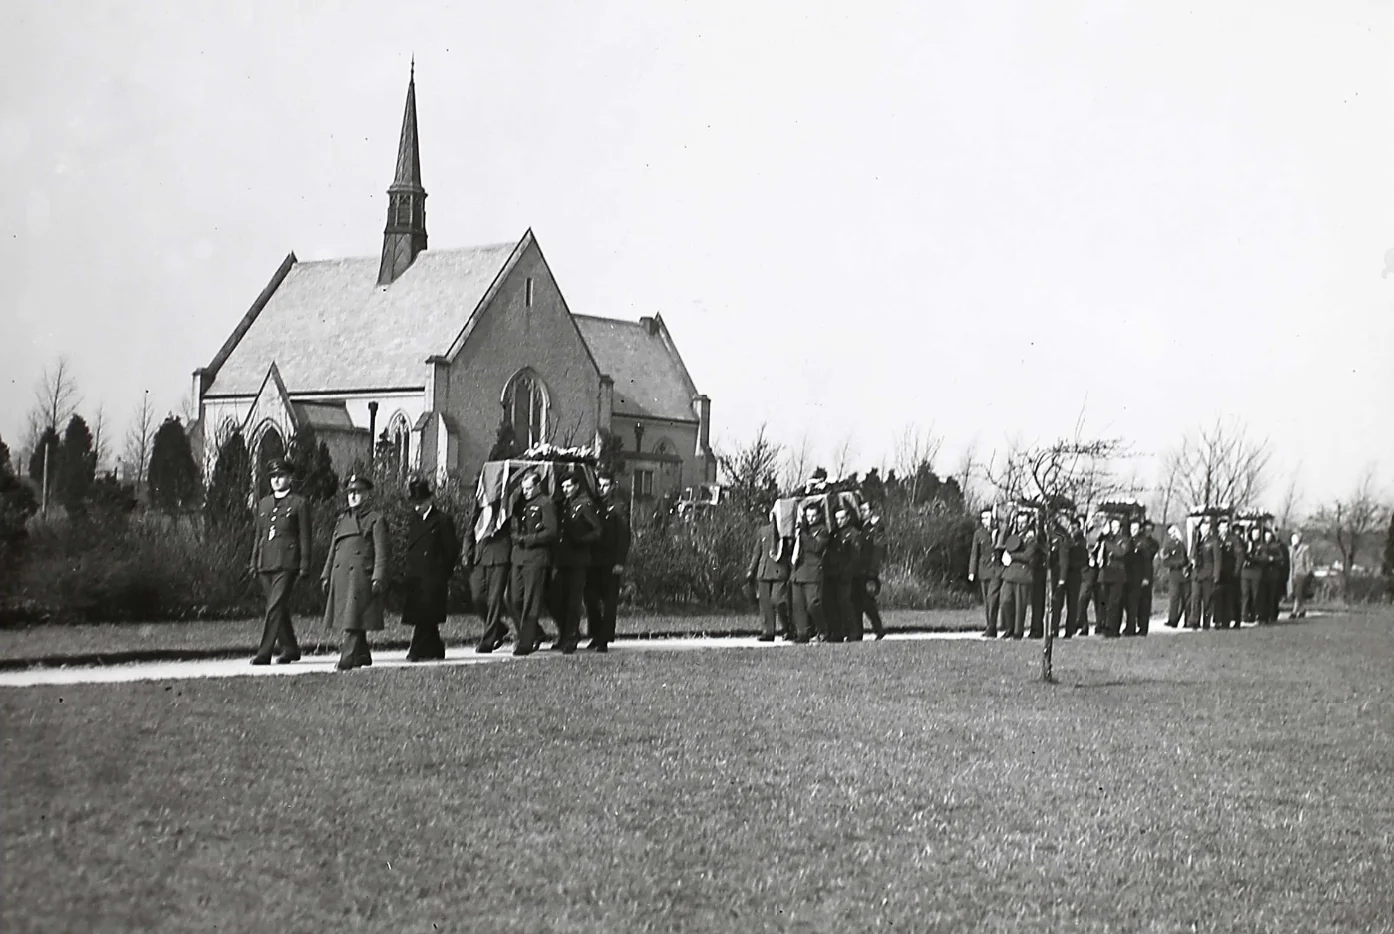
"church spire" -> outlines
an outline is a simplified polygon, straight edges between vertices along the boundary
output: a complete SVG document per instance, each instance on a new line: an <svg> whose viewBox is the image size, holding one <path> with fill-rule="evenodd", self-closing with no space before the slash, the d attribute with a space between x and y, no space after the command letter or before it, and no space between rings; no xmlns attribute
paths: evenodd
<svg viewBox="0 0 1394 934"><path fill-rule="evenodd" d="M388 190L389 204L378 284L385 286L396 280L427 247L424 204L427 194L422 186L415 90L413 57L399 144L399 149L393 181Z"/></svg>

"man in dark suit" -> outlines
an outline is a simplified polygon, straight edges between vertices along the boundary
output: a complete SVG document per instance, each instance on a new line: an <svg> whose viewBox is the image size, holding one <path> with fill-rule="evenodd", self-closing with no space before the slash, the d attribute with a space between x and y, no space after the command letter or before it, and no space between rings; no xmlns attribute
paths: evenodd
<svg viewBox="0 0 1394 934"><path fill-rule="evenodd" d="M292 469L284 460L276 459L269 466L272 494L259 501L255 520L255 537L249 569L260 581L266 601L263 635L256 653L250 662L254 665L268 665L278 645L280 650L278 663L289 663L299 660L302 654L293 629L290 611L290 599L296 578L309 574L311 551L311 520L308 505L302 497L291 492Z"/></svg>
<svg viewBox="0 0 1394 934"><path fill-rule="evenodd" d="M861 575L863 544L861 532L858 526L859 519L848 505L839 503L834 510L834 527L831 544L824 563L825 586L824 603L827 627L833 637L832 641L862 641L864 634L860 613L854 613L857 606L852 593L853 584Z"/></svg>
<svg viewBox="0 0 1394 934"><path fill-rule="evenodd" d="M823 506L814 501L804 506L796 537L790 577L791 585L791 606L796 642L808 643L813 632L826 639L828 635L824 617L824 559L830 543L830 534L823 517Z"/></svg>
<svg viewBox="0 0 1394 934"><path fill-rule="evenodd" d="M410 481L408 495L414 509L408 523L406 548L404 556L404 595L402 623L415 628L406 658L410 662L445 659L445 647L438 628L446 617L449 582L460 556L460 543L452 516L435 507L431 485L420 479Z"/></svg>
<svg viewBox="0 0 1394 934"><path fill-rule="evenodd" d="M597 476L597 490L599 497L596 507L602 526L602 536L591 546L591 562L585 583L585 599L588 628L591 639L588 649L603 653L608 651L608 645L614 640L620 587L631 544L631 528L627 507L622 497L617 497L613 474L603 469Z"/></svg>
<svg viewBox="0 0 1394 934"><path fill-rule="evenodd" d="M555 502L542 490L540 478L531 470L521 480L522 496L517 502L511 522L511 586L518 615L518 640L512 654L519 656L532 654L537 649L539 638L539 616L545 602L547 573L551 565L551 550L559 535L559 526Z"/></svg>
<svg viewBox="0 0 1394 934"><path fill-rule="evenodd" d="M777 629L782 629L787 639L793 640L794 634L789 624L789 566L790 542L779 536L775 520L772 515L759 535L746 575L747 582L754 587L762 621L761 642L774 641Z"/></svg>
<svg viewBox="0 0 1394 934"><path fill-rule="evenodd" d="M996 534L993 521L993 510L989 508L981 510L979 527L975 529L970 549L968 576L969 581L979 583L984 605L986 623L983 638L996 639L1002 591L1002 568L995 545Z"/></svg>
<svg viewBox="0 0 1394 934"><path fill-rule="evenodd" d="M585 488L578 472L567 472L562 476L561 485L564 498L559 519L561 534L553 549L553 583L559 633L555 648L566 654L574 653L579 643L581 618L587 574L591 564L591 547L601 539L604 530L592 500Z"/></svg>

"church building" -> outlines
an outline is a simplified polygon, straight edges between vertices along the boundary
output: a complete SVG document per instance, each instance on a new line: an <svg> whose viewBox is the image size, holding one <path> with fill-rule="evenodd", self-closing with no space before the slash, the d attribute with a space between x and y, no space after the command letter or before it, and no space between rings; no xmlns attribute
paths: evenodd
<svg viewBox="0 0 1394 934"><path fill-rule="evenodd" d="M307 426L328 448L340 474L356 460L368 461L384 436L390 461L402 472L473 480L506 422L524 446L546 441L562 447L596 444L604 431L618 436L634 496L659 496L715 480L716 462L710 447L710 399L698 391L660 314L633 321L572 313L531 229L514 242L445 250L428 250L413 74L409 82L394 179L389 187L387 221L380 256L303 262L289 254L208 365L193 372L206 477L211 477L219 440L239 428L258 465Z"/></svg>

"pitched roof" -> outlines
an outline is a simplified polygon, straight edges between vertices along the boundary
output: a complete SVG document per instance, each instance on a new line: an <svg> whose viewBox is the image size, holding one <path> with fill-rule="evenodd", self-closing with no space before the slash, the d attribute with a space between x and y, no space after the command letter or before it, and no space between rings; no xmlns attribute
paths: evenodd
<svg viewBox="0 0 1394 934"><path fill-rule="evenodd" d="M300 401L291 404L299 423L318 431L353 431L355 428L344 402Z"/></svg>
<svg viewBox="0 0 1394 934"><path fill-rule="evenodd" d="M691 422L698 421L691 399L697 394L688 374L660 319L648 319L637 322L578 315L573 315L575 320L601 371L614 379L614 414ZM652 330L647 321L654 321Z"/></svg>
<svg viewBox="0 0 1394 934"><path fill-rule="evenodd" d="M271 363L276 361L290 393L421 386L425 381L425 358L448 349L518 244L506 243L462 249L423 252L391 286L376 286L379 257L293 263L217 371L208 390L212 395L256 393Z"/></svg>

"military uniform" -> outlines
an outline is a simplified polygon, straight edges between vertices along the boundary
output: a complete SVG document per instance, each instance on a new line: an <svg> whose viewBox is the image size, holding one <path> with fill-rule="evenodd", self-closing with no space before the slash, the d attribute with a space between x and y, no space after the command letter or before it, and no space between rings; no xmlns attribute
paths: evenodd
<svg viewBox="0 0 1394 934"><path fill-rule="evenodd" d="M1096 570L1092 567L1087 543L1083 530L1076 527L1069 536L1069 569L1077 576L1064 634L1069 637L1075 634L1088 635L1089 629L1088 609L1095 587ZM1071 597L1071 581L1066 579L1066 597Z"/></svg>
<svg viewBox="0 0 1394 934"><path fill-rule="evenodd" d="M859 612L854 616L853 584L861 575L863 541L860 529L850 523L835 530L825 562L825 610L831 641L861 641L864 635Z"/></svg>
<svg viewBox="0 0 1394 934"><path fill-rule="evenodd" d="M613 487L610 495L601 498L597 504L597 511L602 527L602 536L591 546L591 563L586 575L585 598L588 627L592 647L600 651L606 651L615 634L618 601L621 581L614 568L627 565L631 539L631 526L626 504L614 496Z"/></svg>
<svg viewBox="0 0 1394 934"><path fill-rule="evenodd" d="M1082 579L1082 566L1079 560L1081 556L1074 547L1073 536L1069 530L1059 529L1051 536L1049 570L1051 578L1052 598L1050 626L1052 634L1059 634L1062 612L1065 618L1064 636L1068 638L1074 634L1078 626L1078 605Z"/></svg>
<svg viewBox="0 0 1394 934"><path fill-rule="evenodd" d="M885 551L882 522L879 516L873 516L862 525L862 553L858 574L852 581L853 612L856 618L855 628L860 630L863 615L869 621L877 639L884 639L885 632L879 609L877 598L879 594L881 572Z"/></svg>
<svg viewBox="0 0 1394 934"><path fill-rule="evenodd" d="M995 546L994 530L980 525L974 532L969 555L969 574L977 579L983 599L986 622L984 635L990 638L997 635L1002 595L1002 567L999 553Z"/></svg>
<svg viewBox="0 0 1394 934"><path fill-rule="evenodd" d="M762 528L747 572L747 581L754 585L762 622L762 641L773 641L777 630L783 630L787 638L794 638L789 623L789 581L790 575L788 542L780 537L774 523L770 522Z"/></svg>
<svg viewBox="0 0 1394 934"><path fill-rule="evenodd" d="M338 518L321 579L327 595L324 623L327 630L338 628L347 633L338 668L343 669L371 665L371 655L366 633L384 629L383 597L388 559L388 534L386 520L378 510L361 508L347 510Z"/></svg>
<svg viewBox="0 0 1394 934"><path fill-rule="evenodd" d="M249 566L260 582L266 602L263 633L253 664L267 664L278 644L281 652L279 659L284 662L296 661L301 654L291 620L290 599L296 578L309 575L311 552L311 520L309 507L303 497L289 492L281 496L266 496L259 502L256 515L254 543Z"/></svg>
<svg viewBox="0 0 1394 934"><path fill-rule="evenodd" d="M1160 545L1154 537L1144 531L1141 535L1134 539L1134 548L1137 555L1137 569L1142 576L1138 585L1134 611L1136 620L1136 630L1139 635L1146 636L1149 630L1153 601L1153 583L1157 555L1160 550Z"/></svg>
<svg viewBox="0 0 1394 934"><path fill-rule="evenodd" d="M1259 619L1265 622L1273 622L1277 620L1283 585L1287 577L1285 568L1287 557L1281 543L1266 533L1261 547L1264 558L1264 571L1260 591Z"/></svg>
<svg viewBox="0 0 1394 934"><path fill-rule="evenodd" d="M1190 589L1188 578L1189 559L1184 542L1178 538L1168 537L1166 544L1162 547L1161 554L1162 564L1166 570L1168 583L1168 611L1166 625L1171 628L1177 628L1180 624Z"/></svg>
<svg viewBox="0 0 1394 934"><path fill-rule="evenodd" d="M1237 611L1240 601L1239 574L1244 560L1244 546L1240 537L1232 535L1216 536L1215 543L1213 606L1212 613L1216 629L1227 629L1232 624L1238 628L1240 615Z"/></svg>
<svg viewBox="0 0 1394 934"><path fill-rule="evenodd" d="M821 521L813 525L801 528L796 539L796 551L790 573L791 591L791 613L795 629L795 642L808 642L812 633L828 638L824 613L824 559L830 543L830 534Z"/></svg>
<svg viewBox="0 0 1394 934"><path fill-rule="evenodd" d="M1218 574L1217 562L1219 553L1219 540L1215 531L1208 531L1203 536L1199 536L1192 555L1191 568L1191 615L1187 625L1192 629L1211 628L1215 610L1215 591Z"/></svg>
<svg viewBox="0 0 1394 934"><path fill-rule="evenodd" d="M493 652L504 640L508 631L507 617L512 617L517 626L516 608L509 601L509 581L512 562L512 544L509 527L506 523L482 542L477 543L474 549L474 562L477 573L473 576L477 583L475 598L482 606L484 630L476 650L482 653Z"/></svg>
<svg viewBox="0 0 1394 934"><path fill-rule="evenodd" d="M1252 536L1246 541L1240 575L1242 602L1242 620L1251 623L1258 621L1264 612L1263 580L1268 567L1268 557L1264 550L1261 536Z"/></svg>
<svg viewBox="0 0 1394 934"><path fill-rule="evenodd" d="M1000 608L1003 638L1021 639L1025 634L1026 617L1031 593L1033 573L1032 566L1036 559L1038 548L1037 540L1023 530L1010 533L1002 543L1002 599Z"/></svg>
<svg viewBox="0 0 1394 934"><path fill-rule="evenodd" d="M404 592L402 624L414 627L413 635L407 655L407 661L441 659L445 658L445 646L439 630L447 615L449 583L460 557L461 546L452 516L433 505L423 517L413 509L408 521L407 540L404 558Z"/></svg>
<svg viewBox="0 0 1394 934"><path fill-rule="evenodd" d="M536 650L540 637L538 620L546 599L547 576L552 560L552 547L559 537L559 526L555 502L538 485L532 498L519 500L512 518L511 561L511 581L512 597L518 616L518 640L514 650L514 655L526 655Z"/></svg>
<svg viewBox="0 0 1394 934"><path fill-rule="evenodd" d="M580 626L587 576L591 566L591 547L603 537L604 529L591 497L578 485L576 492L563 503L559 539L553 547L553 584L559 633L556 647L569 654L575 650L580 638Z"/></svg>
<svg viewBox="0 0 1394 934"><path fill-rule="evenodd" d="M1105 618L1102 622L1104 636L1110 638L1119 637L1124 611L1124 603L1128 572L1127 565L1132 553L1132 543L1127 533L1107 533L1100 541L1096 561L1099 566L1099 583L1103 596Z"/></svg>

